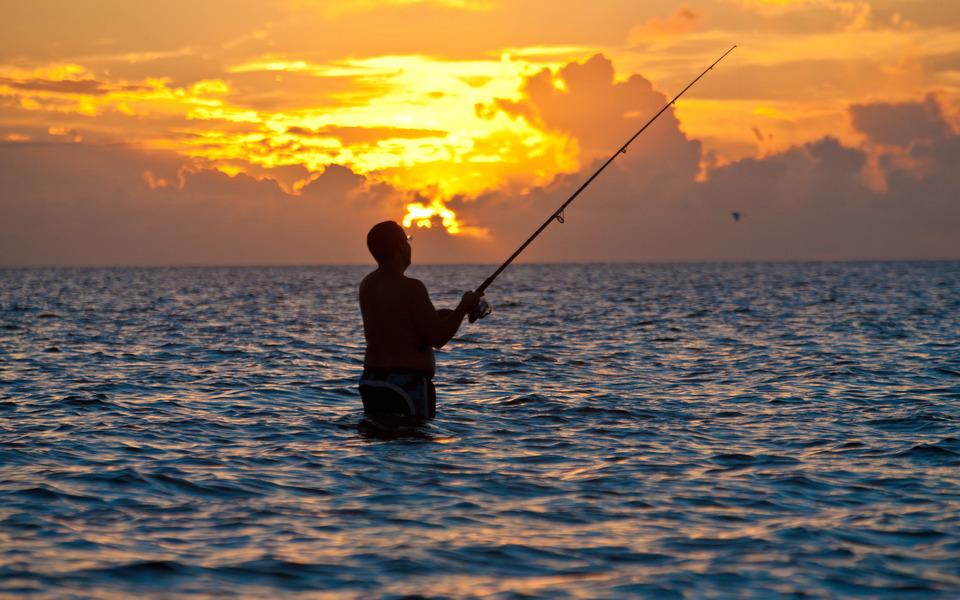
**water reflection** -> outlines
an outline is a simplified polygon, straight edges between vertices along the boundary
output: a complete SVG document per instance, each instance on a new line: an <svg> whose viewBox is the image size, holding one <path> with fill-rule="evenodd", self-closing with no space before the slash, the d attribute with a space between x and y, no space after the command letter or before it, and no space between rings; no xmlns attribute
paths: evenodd
<svg viewBox="0 0 960 600"><path fill-rule="evenodd" d="M426 419L401 415L366 415L358 421L356 428L359 435L364 439L373 441L416 440L432 441L434 437L430 422Z"/></svg>
<svg viewBox="0 0 960 600"><path fill-rule="evenodd" d="M0 271L0 541L9 551L0 557L0 595L26 590L37 600L71 597L271 598L470 597L512 598L809 597L960 597L960 524L960 378L960 263L895 265L515 265L487 292L499 309L439 354L438 418L430 422L365 418L356 388L363 349L355 286L368 268ZM446 305L490 273L486 267L421 267L418 274Z"/></svg>

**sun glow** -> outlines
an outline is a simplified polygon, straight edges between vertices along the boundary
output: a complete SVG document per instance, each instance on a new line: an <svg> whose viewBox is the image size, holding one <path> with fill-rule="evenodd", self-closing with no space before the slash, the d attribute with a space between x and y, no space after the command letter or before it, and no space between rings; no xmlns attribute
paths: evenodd
<svg viewBox="0 0 960 600"><path fill-rule="evenodd" d="M410 227L412 223L419 227L423 227L428 228L432 227L432 220L434 216L440 217L443 227L450 233L454 234L459 232L459 224L456 220L456 215L438 200L434 200L429 206L419 202L411 203L407 205L407 213L402 222L404 227Z"/></svg>
<svg viewBox="0 0 960 600"><path fill-rule="evenodd" d="M406 205L407 213L402 220L403 227L409 227L413 225L419 228L432 228L437 219L446 231L451 234L465 234L477 237L486 237L487 232L486 228L465 227L460 224L455 213L451 210L440 200L434 199L428 206L421 202L414 202Z"/></svg>

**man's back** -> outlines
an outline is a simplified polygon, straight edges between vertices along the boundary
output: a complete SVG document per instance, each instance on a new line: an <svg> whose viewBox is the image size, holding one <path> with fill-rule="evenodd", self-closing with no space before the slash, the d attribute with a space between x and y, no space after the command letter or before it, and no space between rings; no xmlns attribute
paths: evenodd
<svg viewBox="0 0 960 600"><path fill-rule="evenodd" d="M387 272L378 269L365 277L360 286L359 297L367 344L364 366L368 368L403 368L416 369L433 375L435 371L435 355L430 343L425 337L425 333L438 325L439 319L424 285L419 281L397 273Z"/></svg>

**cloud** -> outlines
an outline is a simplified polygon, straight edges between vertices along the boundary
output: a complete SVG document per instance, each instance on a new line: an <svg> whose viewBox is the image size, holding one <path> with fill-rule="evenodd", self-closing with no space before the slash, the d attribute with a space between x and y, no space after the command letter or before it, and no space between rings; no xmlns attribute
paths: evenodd
<svg viewBox="0 0 960 600"><path fill-rule="evenodd" d="M702 18L702 14L685 7L679 10L666 20L653 19L632 28L628 35L628 42L632 44L641 44L668 38L683 36L694 32L699 28Z"/></svg>
<svg viewBox="0 0 960 600"><path fill-rule="evenodd" d="M849 107L850 122L861 134L861 146L831 135L701 171L704 147L687 133L670 107L566 209L564 224L553 222L519 259L523 261L805 260L813 259L960 258L959 141L945 98L935 94L917 102L856 103ZM0 145L0 264L5 266L143 264L277 264L370 263L362 240L373 222L402 218L407 203L433 200L430 187L399 186L335 163L312 171L300 163L250 165L258 150L254 145L221 164L222 172L171 151L139 150L125 144L64 143L78 132L69 126L48 124L27 129ZM530 152L576 153L579 161L512 185L474 187L484 192L451 194L447 203L465 226L486 228L487 239L448 235L438 227L415 231L417 262L501 262L556 210L595 170L669 100L642 75L616 79L611 59L597 56L529 74L516 96L481 103L477 113L487 118L524 120L561 147L534 143L510 145L510 137L481 140L463 158L476 158L477 177L486 181L510 181L504 165L560 163L531 161ZM329 133L373 139L391 132L317 125L293 133ZM445 159L417 166L439 182ZM412 127L395 130L415 141L424 130ZM744 214L738 223L730 217L731 210ZM262 150L265 156L278 150L280 144Z"/></svg>
<svg viewBox="0 0 960 600"><path fill-rule="evenodd" d="M181 158L170 152L144 152L123 146L35 143L0 143L0 187L6 191L0 199L0 266L97 265L284 264L369 263L363 239L370 224L402 215L407 195L387 185L374 183L344 167L330 166L297 195L287 194L273 181L206 170L186 171Z"/></svg>
<svg viewBox="0 0 960 600"><path fill-rule="evenodd" d="M313 130L301 127L287 127L286 133L304 137L336 138L344 146L375 144L386 140L401 139L444 138L449 134L444 130L389 127L327 126Z"/></svg>
<svg viewBox="0 0 960 600"><path fill-rule="evenodd" d="M50 92L60 94L79 94L96 96L108 94L110 90L101 82L92 79L70 80L63 80L29 79L21 81L9 78L0 78L0 86L8 87L18 90L37 92Z"/></svg>
<svg viewBox="0 0 960 600"><path fill-rule="evenodd" d="M859 31L871 24L871 4L864 0L737 0L740 4L747 8L755 9L765 16L781 16L786 15L796 22L810 21L822 23L828 23L832 26L841 25L847 31ZM819 18L800 19L798 16L814 15Z"/></svg>
<svg viewBox="0 0 960 600"><path fill-rule="evenodd" d="M852 105L849 110L853 126L865 135L870 143L884 145L907 147L918 141L926 141L943 140L953 133L950 124L946 121L936 94L928 94L923 102L856 104Z"/></svg>
<svg viewBox="0 0 960 600"><path fill-rule="evenodd" d="M671 114L666 113L567 208L565 224L551 223L522 258L531 261L583 261L762 260L960 258L960 204L954 200L960 185L960 141L934 97L920 102L895 104L861 104L850 107L853 120L869 140L865 147L850 147L831 135L758 158L750 158L712 167L698 181L696 172L701 149L697 140L688 140ZM601 58L554 72L543 71L531 77L519 102L498 104L497 109L564 131L596 153L614 137L614 131L636 128L636 116L622 108L629 104L644 106L648 113L667 100L638 77L615 84ZM520 198L492 194L464 204L458 212L481 222L506 256L554 212L601 163L599 158L585 163L577 173L559 175L551 184L532 189ZM590 122L591 109L605 110L613 121L600 126ZM870 185L875 169L886 183L882 186ZM897 144L896 151L886 152L874 144ZM744 215L738 223L730 217L734 210Z"/></svg>
<svg viewBox="0 0 960 600"><path fill-rule="evenodd" d="M599 53L584 62L571 62L556 71L544 69L526 79L521 89L521 99L516 101L497 99L492 106L479 107L477 113L487 117L499 110L515 117L521 117L543 129L559 132L576 140L584 164L597 158L610 156L651 118L667 104L669 99L663 94L655 90L650 82L640 75L634 75L625 81L616 81L612 61ZM687 140L681 130L672 107L666 110L638 143L630 148L630 152L645 157L661 156L672 151L688 153L687 159L696 156L692 164L697 164L700 150L698 142Z"/></svg>

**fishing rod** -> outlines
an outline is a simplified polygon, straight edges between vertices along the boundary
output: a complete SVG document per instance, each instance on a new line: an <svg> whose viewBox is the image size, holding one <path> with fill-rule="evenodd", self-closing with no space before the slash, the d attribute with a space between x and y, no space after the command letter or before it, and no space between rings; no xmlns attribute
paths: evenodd
<svg viewBox="0 0 960 600"><path fill-rule="evenodd" d="M563 213L565 208L619 155L626 152L627 147L650 125L691 87L718 64L721 60L736 48L735 44L681 91L624 144L588 179L572 195L489 277L476 289L476 294L482 294L485 290L542 231L554 220L563 223ZM479 306L468 315L471 323L486 316L491 312L487 303L481 299Z"/></svg>

